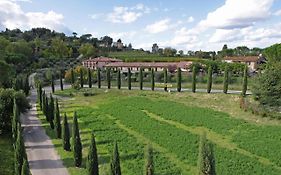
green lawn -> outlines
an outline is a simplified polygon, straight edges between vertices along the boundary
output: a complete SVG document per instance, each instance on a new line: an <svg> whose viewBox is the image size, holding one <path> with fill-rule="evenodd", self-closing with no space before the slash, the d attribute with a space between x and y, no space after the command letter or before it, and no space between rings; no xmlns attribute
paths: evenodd
<svg viewBox="0 0 281 175"><path fill-rule="evenodd" d="M85 159L87 155L91 130L95 130L100 166L101 174L108 174L109 168L109 163L113 147L114 141L118 141L121 158L121 167L123 174L130 175L134 175L143 174L144 160L144 151L147 144L151 144L155 152L155 168L156 174L196 174L196 166L198 151L198 142L200 135L203 131L207 131L207 137L215 146L215 153L217 174L281 174L281 152L279 151L281 146L281 134L280 136L281 125L279 121L272 120L258 117L248 112L244 112L239 109L239 96L233 95L197 93L174 93L139 91L128 91L88 89L76 90L69 89L62 92L58 90L57 94L71 98L60 101L61 111L67 113L71 123L72 121L73 111L77 111L79 118L80 131L84 149L83 154L84 160L82 169L78 169L73 166L72 153L63 151L61 147L61 140L54 139L54 133L50 130L48 125L44 122L47 129L47 133L53 138L53 142L67 167L72 174L85 174ZM83 93L91 91L95 96L84 97ZM41 115L43 122L45 118Z"/></svg>
<svg viewBox="0 0 281 175"><path fill-rule="evenodd" d="M0 156L1 154L0 161L0 174L7 175L13 175L14 173L14 150L12 144L12 140L10 136L2 135L0 135Z"/></svg>

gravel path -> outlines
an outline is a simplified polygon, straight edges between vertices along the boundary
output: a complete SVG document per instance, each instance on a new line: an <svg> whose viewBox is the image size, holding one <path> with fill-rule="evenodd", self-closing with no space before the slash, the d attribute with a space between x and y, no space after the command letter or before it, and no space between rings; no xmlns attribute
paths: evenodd
<svg viewBox="0 0 281 175"><path fill-rule="evenodd" d="M51 140L47 135L44 129L41 125L41 122L37 115L36 104L36 99L37 94L36 89L32 89L29 97L30 103L32 107L29 111L21 115L21 120L23 128L24 128L23 133L24 140L30 168L32 175L67 175L69 174L67 170L64 166L60 158L57 153ZM31 77L35 76L33 74Z"/></svg>

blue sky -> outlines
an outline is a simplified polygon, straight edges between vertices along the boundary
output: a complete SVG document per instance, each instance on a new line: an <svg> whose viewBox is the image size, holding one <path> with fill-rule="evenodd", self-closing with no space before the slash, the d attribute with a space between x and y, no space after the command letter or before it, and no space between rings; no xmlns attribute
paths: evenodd
<svg viewBox="0 0 281 175"><path fill-rule="evenodd" d="M124 43L132 43L134 48L139 48L150 49L153 43L157 43L162 47L172 47L177 49L186 51L191 50L220 50L225 43L230 47L234 47L242 45L246 45L250 47L266 47L272 44L280 42L281 36L281 4L280 0L186 0L176 0L172 1L160 0L145 0L141 1L137 0L107 0L105 1L99 0L0 0L0 29L11 28L19 28L23 30L27 30L33 27L45 27L69 34L76 31L79 35L89 33L98 38L108 35L115 39L121 38Z"/></svg>

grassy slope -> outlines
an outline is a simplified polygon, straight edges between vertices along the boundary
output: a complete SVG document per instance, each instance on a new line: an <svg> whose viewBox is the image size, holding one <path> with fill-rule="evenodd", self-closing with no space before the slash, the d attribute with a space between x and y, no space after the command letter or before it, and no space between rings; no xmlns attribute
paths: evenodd
<svg viewBox="0 0 281 175"><path fill-rule="evenodd" d="M80 125L84 149L83 154L86 158L90 129L94 129L97 136L98 149L100 156L100 162L101 174L107 174L109 165L108 165L114 140L119 140L122 163L122 171L126 174L141 174L144 162L143 157L143 149L147 143L152 144L156 151L156 169L159 174L179 174L179 170L185 174L192 174L196 171L197 139L196 139L202 130L208 131L208 138L216 144L216 154L218 167L218 171L225 174L231 172L241 173L247 170L259 174L263 171L273 174L280 173L279 167L280 163L274 154L276 147L281 143L273 144L276 140L280 140L277 130L280 130L280 122L273 121L257 117L249 113L243 112L238 108L238 96L233 95L215 94L205 94L179 93L171 94L160 92L119 91L115 90L106 91L98 90L92 90L98 95L91 97L85 97L79 92L72 90L68 90L58 93L67 97L71 93L75 95L73 99L62 102L63 111L68 113L71 119L73 110L78 111ZM207 117L211 120L205 123L199 120L200 125L193 123L185 118L176 118L169 114L169 105L173 105L174 113L185 110L188 106L195 106L192 109L196 106L210 108L225 112L236 119L227 117L227 114L223 113L222 120L214 120L209 117L217 115L207 110ZM53 141L66 165L72 174L84 174L86 170L74 168L72 164L72 154L65 152L61 149L61 141L54 139ZM163 144L162 136L154 138L148 131L155 132L155 128L164 127L173 137L167 137L177 141L167 143ZM187 141L192 141L189 143L184 143L182 149L180 140L188 135ZM271 151L267 151L263 148L272 142ZM143 96L146 98L129 98L126 96ZM46 127L49 135L53 138L53 132ZM127 107L123 110L119 110L122 103ZM150 129L141 127L148 125L149 120L149 125L153 124ZM190 153L186 158L184 154L185 150ZM259 135L262 140L252 139ZM163 113L157 113L157 107L161 107L160 111ZM157 104L151 107L144 105L148 104ZM178 102L180 103L170 103L166 100ZM136 124L135 117L140 117ZM126 117L131 109L132 114ZM177 140L176 135L182 136ZM140 121L144 118L143 125ZM155 103L149 103L151 99ZM173 149L177 146L181 146L177 149ZM247 164L247 166L241 167L243 164ZM200 118L200 115L194 118ZM225 166L229 168L221 168Z"/></svg>
<svg viewBox="0 0 281 175"><path fill-rule="evenodd" d="M14 152L12 144L12 141L10 137L6 136L0 135L0 156L1 154L0 163L0 174L7 175L13 175L14 171Z"/></svg>

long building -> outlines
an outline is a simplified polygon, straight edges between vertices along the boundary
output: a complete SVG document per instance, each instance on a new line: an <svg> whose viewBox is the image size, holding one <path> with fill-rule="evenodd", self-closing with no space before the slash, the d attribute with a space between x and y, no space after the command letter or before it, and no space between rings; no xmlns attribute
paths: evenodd
<svg viewBox="0 0 281 175"><path fill-rule="evenodd" d="M103 69L105 65L112 63L116 63L123 62L122 60L118 59L111 58L105 57L98 57L96 58L90 58L86 60L82 61L82 64L84 67L96 70L98 68Z"/></svg>

